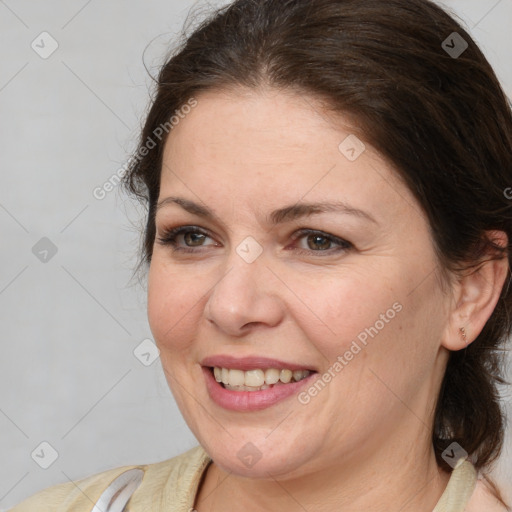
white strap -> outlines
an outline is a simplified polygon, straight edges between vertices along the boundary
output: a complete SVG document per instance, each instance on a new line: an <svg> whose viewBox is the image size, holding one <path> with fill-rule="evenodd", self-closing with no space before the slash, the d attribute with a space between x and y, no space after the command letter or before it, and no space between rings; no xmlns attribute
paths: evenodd
<svg viewBox="0 0 512 512"><path fill-rule="evenodd" d="M114 479L101 495L91 512L123 512L126 505L129 500L142 481L145 472L139 468L134 468L124 472Z"/></svg>

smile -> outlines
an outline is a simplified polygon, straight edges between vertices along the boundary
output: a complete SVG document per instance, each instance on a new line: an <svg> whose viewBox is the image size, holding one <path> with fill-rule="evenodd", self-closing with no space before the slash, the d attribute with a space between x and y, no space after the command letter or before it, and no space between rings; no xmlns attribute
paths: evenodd
<svg viewBox="0 0 512 512"><path fill-rule="evenodd" d="M272 387L295 382L299 382L310 375L312 371L306 370L297 370L269 368L265 370L261 369L254 369L247 371L237 369L229 368L213 367L214 379L226 389L233 391L248 391L253 392L268 389Z"/></svg>
<svg viewBox="0 0 512 512"><path fill-rule="evenodd" d="M212 402L223 409L240 412L252 412L268 408L276 404L299 394L303 389L309 385L318 373L317 369L286 361L257 356L237 358L227 355L219 355L205 358L200 362L208 395Z"/></svg>

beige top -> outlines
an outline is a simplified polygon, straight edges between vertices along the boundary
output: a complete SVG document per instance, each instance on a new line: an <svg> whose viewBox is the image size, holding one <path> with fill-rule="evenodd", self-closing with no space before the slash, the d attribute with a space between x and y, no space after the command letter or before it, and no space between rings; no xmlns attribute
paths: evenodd
<svg viewBox="0 0 512 512"><path fill-rule="evenodd" d="M154 464L135 466L125 466L103 472L78 481L61 484L43 490L14 507L10 512L90 512L102 493L118 475L131 468L139 468L145 471L143 481L133 495L126 508L126 512L190 512L193 508L196 495L201 477L211 460L202 447L198 446L176 457ZM474 490L477 480L477 473L470 461L464 461L453 470L447 486L433 512L463 512Z"/></svg>

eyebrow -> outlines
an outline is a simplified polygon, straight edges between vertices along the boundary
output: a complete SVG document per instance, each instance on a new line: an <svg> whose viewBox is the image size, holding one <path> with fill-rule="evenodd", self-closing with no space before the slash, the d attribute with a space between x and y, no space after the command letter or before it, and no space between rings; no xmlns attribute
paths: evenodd
<svg viewBox="0 0 512 512"><path fill-rule="evenodd" d="M275 225L320 213L333 212L351 215L364 219L376 224L379 223L368 212L351 206L342 201L329 202L298 203L275 210L271 212L268 218L269 223ZM156 209L155 213L165 206L170 204L174 204L178 205L191 214L199 216L208 219L219 219L214 211L205 206L184 198L178 197L170 196L157 203Z"/></svg>

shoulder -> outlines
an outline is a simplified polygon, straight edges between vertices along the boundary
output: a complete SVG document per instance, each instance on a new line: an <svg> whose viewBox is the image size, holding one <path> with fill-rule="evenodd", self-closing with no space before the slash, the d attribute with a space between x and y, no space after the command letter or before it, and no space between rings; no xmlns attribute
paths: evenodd
<svg viewBox="0 0 512 512"><path fill-rule="evenodd" d="M507 512L507 508L495 497L491 488L486 479L482 476L480 476L477 481L473 492L466 508L464 512Z"/></svg>
<svg viewBox="0 0 512 512"><path fill-rule="evenodd" d="M9 512L49 511L54 512L89 512L108 485L124 471L138 467L144 471L144 476L141 484L134 494L130 503L131 508L133 503L133 510L142 509L154 510L146 507L158 506L165 498L166 492L173 492L178 485L185 487L194 484L210 460L205 451L199 446L168 460L152 464L124 466L102 472L80 480L67 482L50 487L35 494L13 508Z"/></svg>

